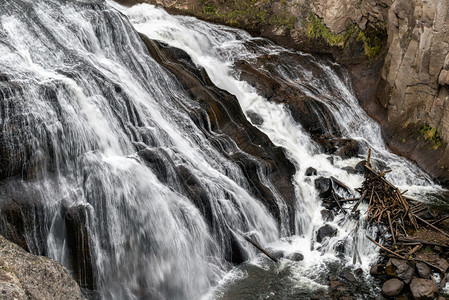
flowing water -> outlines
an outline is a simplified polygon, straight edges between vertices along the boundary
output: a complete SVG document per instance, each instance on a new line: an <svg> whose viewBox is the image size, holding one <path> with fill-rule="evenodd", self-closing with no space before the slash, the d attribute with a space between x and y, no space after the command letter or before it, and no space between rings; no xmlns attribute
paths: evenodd
<svg viewBox="0 0 449 300"><path fill-rule="evenodd" d="M345 71L336 64L282 48L236 29L206 23L190 17L173 17L162 10L146 4L125 8L113 2L93 1L56 1L0 0L0 94L1 156L10 168L2 185L1 200L24 198L43 207L34 227L25 230L25 240L31 252L51 256L71 268L68 233L64 226L64 210L81 209L86 212L85 228L88 235L93 277L96 293L90 296L108 299L275 299L306 296L324 288L325 275L330 269L360 268L366 273L370 264L377 259L377 249L364 236L376 234L373 230L361 228L350 217L338 216L331 222L324 221L320 212L322 208L311 177L303 175L310 165L318 170L318 176L334 176L354 189L364 180L360 175L348 173L342 167L353 166L362 158L329 160L307 133L293 118L285 106L267 101L248 84L239 80L239 71L232 66L238 59L253 63L262 55L298 55L326 74L317 78L307 66L278 63L270 72L329 107L345 136L360 141L363 154L373 148L373 157L388 164L393 170L390 180L418 198L437 188L422 171L406 160L390 153L382 141L379 126L367 116L358 104ZM185 110L202 109L181 87L180 83L151 57L135 30L188 53L194 63L205 69L215 85L236 96L244 113L255 112L263 118L263 123L256 126L284 150L297 169L293 180L297 201L293 232L288 228L288 215L284 215L280 225L249 188L250 184L236 163L230 160L211 143ZM306 257L301 263L283 259L277 266L260 255L238 235L238 231L252 234L263 245L289 253L300 252ZM213 224L208 223L202 212L184 192L182 180L195 180L201 188L209 207ZM237 239L250 261L234 268L226 259L231 239ZM147 166L141 156L142 150L157 156L164 170L164 176ZM316 242L316 232L325 223L338 230L336 236ZM271 190L281 211L284 201L262 171L259 175ZM370 288L368 281L359 293L373 296L378 292ZM242 151L231 143L223 141L235 151ZM175 175L182 169L189 179ZM337 251L343 241L344 251ZM352 265L355 252L358 260Z"/></svg>

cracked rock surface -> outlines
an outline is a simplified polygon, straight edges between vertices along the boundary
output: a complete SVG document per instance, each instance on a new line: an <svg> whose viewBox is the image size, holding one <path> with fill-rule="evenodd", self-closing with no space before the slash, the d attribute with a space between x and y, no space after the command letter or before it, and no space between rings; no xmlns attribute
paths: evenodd
<svg viewBox="0 0 449 300"><path fill-rule="evenodd" d="M33 255L25 251L15 244L10 242L0 235L0 299L11 300L34 299L38 300L47 299L56 299L73 300L84 299L81 295L79 287L67 269L54 260L49 258Z"/></svg>

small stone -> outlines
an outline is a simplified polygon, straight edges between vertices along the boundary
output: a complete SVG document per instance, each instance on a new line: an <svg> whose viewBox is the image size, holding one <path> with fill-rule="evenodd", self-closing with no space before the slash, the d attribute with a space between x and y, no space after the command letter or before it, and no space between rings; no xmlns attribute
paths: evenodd
<svg viewBox="0 0 449 300"><path fill-rule="evenodd" d="M323 220L327 222L330 221L331 223L334 219L334 215L332 211L331 210L323 209L325 210L321 210L321 215Z"/></svg>
<svg viewBox="0 0 449 300"><path fill-rule="evenodd" d="M317 235L316 238L317 242L321 243L326 237L331 237L335 235L337 231L337 230L330 226L330 225L327 224L322 227L318 229Z"/></svg>
<svg viewBox="0 0 449 300"><path fill-rule="evenodd" d="M335 249L335 251L341 254L344 254L346 250L346 241L339 241L336 246Z"/></svg>
<svg viewBox="0 0 449 300"><path fill-rule="evenodd" d="M320 177L314 180L316 181L314 182L315 186L321 197L326 197L331 195L332 187L332 181L330 178Z"/></svg>
<svg viewBox="0 0 449 300"><path fill-rule="evenodd" d="M294 252L296 253L293 253L287 256L288 259L292 261L298 261L296 262L304 260L304 258L303 254L302 254L298 252Z"/></svg>
<svg viewBox="0 0 449 300"><path fill-rule="evenodd" d="M404 286L404 282L401 281L401 280L394 278L389 280L388 280L383 284L382 289L382 294L389 297L393 297L399 295L401 292Z"/></svg>
<svg viewBox="0 0 449 300"><path fill-rule="evenodd" d="M448 79L449 75L449 71L443 69L440 74L438 79L438 83L441 85L449 84Z"/></svg>
<svg viewBox="0 0 449 300"><path fill-rule="evenodd" d="M311 167L310 167L306 169L305 174L307 176L316 176L317 174L317 170L315 168Z"/></svg>
<svg viewBox="0 0 449 300"><path fill-rule="evenodd" d="M416 269L418 274L421 278L428 279L431 273L431 269L425 263L421 262L417 262L416 265Z"/></svg>
<svg viewBox="0 0 449 300"><path fill-rule="evenodd" d="M384 270L384 265L382 264L376 264L372 266L370 270L370 275L375 276L377 276L381 274Z"/></svg>
<svg viewBox="0 0 449 300"><path fill-rule="evenodd" d="M411 282L410 285L410 289L415 300L431 300L435 298L435 294L438 293L438 287L435 281L429 279L425 279L414 277Z"/></svg>
<svg viewBox="0 0 449 300"><path fill-rule="evenodd" d="M355 169L357 172L361 173L365 172L365 168L366 160L363 160L356 164Z"/></svg>
<svg viewBox="0 0 449 300"><path fill-rule="evenodd" d="M333 274L329 274L328 276L328 280L331 281L337 281L338 279L338 277L337 276Z"/></svg>
<svg viewBox="0 0 449 300"><path fill-rule="evenodd" d="M449 267L449 263L444 259L443 258L439 258L436 263L440 268L446 272L447 271Z"/></svg>
<svg viewBox="0 0 449 300"><path fill-rule="evenodd" d="M353 282L357 281L356 280L355 276L350 272L344 272L342 275L342 277L348 281Z"/></svg>
<svg viewBox="0 0 449 300"><path fill-rule="evenodd" d="M246 113L252 124L257 125L262 125L264 121L262 117L258 114L255 112L251 110L250 110L246 112Z"/></svg>
<svg viewBox="0 0 449 300"><path fill-rule="evenodd" d="M354 273L355 275L360 276L364 274L362 273L364 273L362 268L359 268L355 270Z"/></svg>
<svg viewBox="0 0 449 300"><path fill-rule="evenodd" d="M330 281L329 285L332 289L333 288L340 286L341 283L340 282L335 280L336 281Z"/></svg>

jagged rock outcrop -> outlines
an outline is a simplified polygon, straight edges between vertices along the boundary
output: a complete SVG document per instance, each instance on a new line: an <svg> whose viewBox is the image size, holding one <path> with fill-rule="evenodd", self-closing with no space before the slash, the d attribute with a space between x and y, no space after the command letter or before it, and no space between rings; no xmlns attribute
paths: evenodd
<svg viewBox="0 0 449 300"><path fill-rule="evenodd" d="M46 257L36 256L28 253L15 244L8 241L2 236L0 236L0 294L2 299L11 300L16 300L34 299L38 300L45 299L60 299L69 300L84 299L81 295L80 288L67 270L56 261Z"/></svg>
<svg viewBox="0 0 449 300"><path fill-rule="evenodd" d="M444 0L429 1L423 0L397 0L391 5L388 15L388 41L389 49L382 72L383 85L380 86L383 97L381 103L385 111L385 115L379 114L381 123L385 126L385 137L391 148L413 159L434 177L445 183L449 180L449 151L447 143L449 139L449 108L447 104L449 93L448 79L449 61L449 3Z"/></svg>

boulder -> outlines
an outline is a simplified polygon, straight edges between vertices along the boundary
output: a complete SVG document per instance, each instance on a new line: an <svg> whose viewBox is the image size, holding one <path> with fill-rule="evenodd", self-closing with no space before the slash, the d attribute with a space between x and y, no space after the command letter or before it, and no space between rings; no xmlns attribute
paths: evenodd
<svg viewBox="0 0 449 300"><path fill-rule="evenodd" d="M411 282L410 285L410 289L414 300L431 300L435 298L436 294L437 292L438 294L438 287L435 281L433 280L414 277Z"/></svg>
<svg viewBox="0 0 449 300"><path fill-rule="evenodd" d="M294 253L288 255L287 258L288 259L292 261L300 261L304 260L304 258L303 254L302 254L298 252L294 252Z"/></svg>
<svg viewBox="0 0 449 300"><path fill-rule="evenodd" d="M431 269L425 263L421 262L417 262L416 265L416 269L417 273L421 278L428 279L431 273Z"/></svg>
<svg viewBox="0 0 449 300"><path fill-rule="evenodd" d="M355 282L356 280L355 276L351 273L351 272L347 271L343 273L342 276L345 279L350 282Z"/></svg>
<svg viewBox="0 0 449 300"><path fill-rule="evenodd" d="M320 243L327 237L331 237L335 235L337 232L337 230L329 225L327 224L317 230L316 240Z"/></svg>
<svg viewBox="0 0 449 300"><path fill-rule="evenodd" d="M339 139L337 143L336 144L337 149L334 154L339 156L344 159L345 159L357 156L359 152L360 146L358 142L352 139Z"/></svg>
<svg viewBox="0 0 449 300"><path fill-rule="evenodd" d="M334 215L332 211L327 209L323 209L322 211L321 209L321 215L324 221L333 221L334 219Z"/></svg>
<svg viewBox="0 0 449 300"><path fill-rule="evenodd" d="M449 268L449 263L444 258L440 258L436 261L436 265L440 267L440 268L446 272Z"/></svg>
<svg viewBox="0 0 449 300"><path fill-rule="evenodd" d="M341 254L344 254L346 252L347 242L345 241L339 241L336 245L335 247L335 251Z"/></svg>
<svg viewBox="0 0 449 300"><path fill-rule="evenodd" d="M389 297L393 297L399 295L401 292L404 286L404 282L401 281L401 280L394 278L389 280L388 280L383 284L382 289L382 294Z"/></svg>
<svg viewBox="0 0 449 300"><path fill-rule="evenodd" d="M307 176L316 176L317 174L317 170L315 168L311 167L310 167L306 169L305 174Z"/></svg>
<svg viewBox="0 0 449 300"><path fill-rule="evenodd" d="M365 168L366 160L363 160L356 164L355 169L356 171L360 173L364 173L365 172Z"/></svg>
<svg viewBox="0 0 449 300"><path fill-rule="evenodd" d="M332 191L332 180L329 178L324 177L320 177L314 180L315 187L319 193L320 196L324 198L330 196Z"/></svg>
<svg viewBox="0 0 449 300"><path fill-rule="evenodd" d="M407 284L410 283L414 273L414 268L405 260L398 259L394 258L393 258L388 261L388 262L386 266L386 272L389 276L396 277L402 280Z"/></svg>
<svg viewBox="0 0 449 300"><path fill-rule="evenodd" d="M262 125L264 121L262 117L258 114L255 112L251 110L250 110L246 112L247 116L250 120L252 124L257 125Z"/></svg>
<svg viewBox="0 0 449 300"><path fill-rule="evenodd" d="M361 268L357 268L359 269L354 270L354 274L358 276L362 276L364 273L363 269Z"/></svg>
<svg viewBox="0 0 449 300"><path fill-rule="evenodd" d="M384 267L386 267L382 264L376 264L372 266L370 270L370 274L373 276L377 276L382 274L384 270Z"/></svg>

